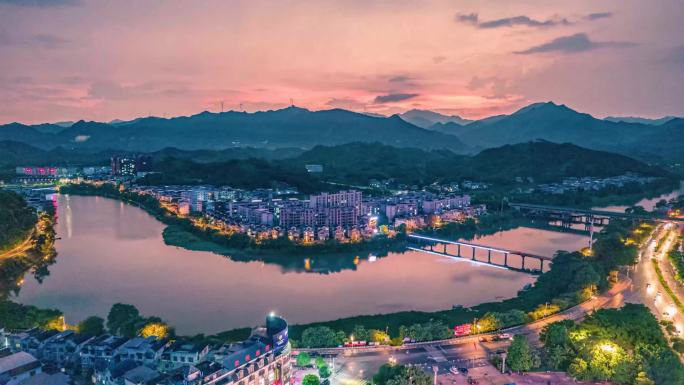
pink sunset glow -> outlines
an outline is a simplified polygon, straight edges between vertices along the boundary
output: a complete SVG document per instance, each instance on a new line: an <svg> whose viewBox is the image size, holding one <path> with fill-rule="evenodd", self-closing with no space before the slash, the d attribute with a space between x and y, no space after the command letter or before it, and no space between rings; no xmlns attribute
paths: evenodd
<svg viewBox="0 0 684 385"><path fill-rule="evenodd" d="M80 119L104 121L151 115L188 115L204 110L219 111L222 100L226 109L253 111L285 107L293 99L296 105L315 110L335 108L390 114L413 108L429 109L474 118L510 112L530 102L552 100L598 116L615 115L663 116L684 111L684 57L682 13L684 6L680 0L650 2L638 0L576 1L411 1L407 0L289 1L176 1L0 0L0 123L15 121L30 123Z"/></svg>

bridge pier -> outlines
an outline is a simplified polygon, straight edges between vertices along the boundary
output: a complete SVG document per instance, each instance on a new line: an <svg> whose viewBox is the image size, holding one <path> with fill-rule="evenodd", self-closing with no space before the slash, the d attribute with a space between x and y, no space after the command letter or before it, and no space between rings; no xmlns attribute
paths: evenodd
<svg viewBox="0 0 684 385"><path fill-rule="evenodd" d="M525 267L525 256L521 255L522 261L522 268L524 271Z"/></svg>
<svg viewBox="0 0 684 385"><path fill-rule="evenodd" d="M488 263L491 263L491 251L489 248L488 253Z"/></svg>
<svg viewBox="0 0 684 385"><path fill-rule="evenodd" d="M457 244L457 256L460 257L461 257L461 245L459 244Z"/></svg>
<svg viewBox="0 0 684 385"><path fill-rule="evenodd" d="M507 267L508 267L508 262L507 264L508 257L508 253L504 253L504 266Z"/></svg>
<svg viewBox="0 0 684 385"><path fill-rule="evenodd" d="M472 260L475 260L476 258L476 254L475 256L476 251L474 247L472 249Z"/></svg>

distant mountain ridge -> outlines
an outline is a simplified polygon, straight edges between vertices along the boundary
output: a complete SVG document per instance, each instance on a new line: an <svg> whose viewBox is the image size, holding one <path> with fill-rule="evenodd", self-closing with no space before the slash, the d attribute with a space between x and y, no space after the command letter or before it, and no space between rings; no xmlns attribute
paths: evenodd
<svg viewBox="0 0 684 385"><path fill-rule="evenodd" d="M195 115L171 118L147 117L124 121L116 120L106 123L80 121L70 125L44 124L31 126L15 123L0 125L0 140L12 140L48 150L53 148L99 150L112 149L124 151L151 152L171 147L183 150L218 150L241 147L277 148L290 147L305 149L320 145L330 146L354 142L380 143L397 147L411 147L423 149L446 149L463 154L508 144L524 143L540 139L556 143L571 143L588 148L616 152L654 161L684 161L684 119L668 117L654 120L638 118L616 118L598 119L592 116L552 102L530 104L509 115L499 115L473 121L424 110L410 110L403 114L386 117L348 111L339 109L312 111L296 107L251 113L230 111L222 113L203 112Z"/></svg>
<svg viewBox="0 0 684 385"><path fill-rule="evenodd" d="M289 107L285 109L252 113L238 112L211 113L207 111L191 116L166 119L154 117L141 118L128 122L117 122L113 124L80 121L55 133L16 123L0 126L0 140L11 140L23 142L44 149L50 149L55 147L104 149L108 148L131 151L155 151L168 147L190 150L209 149L218 150L227 148L248 146L273 148L280 147L295 147L306 148L321 144L333 145L358 141L383 143L398 146L415 146L425 148L447 148L457 151L466 151L466 147L455 137L417 127L396 116L388 117L373 117L340 109L312 111L296 107Z"/></svg>
<svg viewBox="0 0 684 385"><path fill-rule="evenodd" d="M402 118L402 119L412 124L422 128L430 129L437 124L453 123L460 125L465 125L473 121L472 120L468 120L456 115L446 115L428 110L413 109L398 115Z"/></svg>
<svg viewBox="0 0 684 385"><path fill-rule="evenodd" d="M502 146L508 144L523 143L539 139L557 143L572 143L583 147L630 154L650 154L672 158L684 158L684 150L672 148L672 143L684 143L684 119L673 119L661 125L623 122L614 122L595 118L588 114L577 112L564 105L559 105L551 102L533 104L523 108L510 115L497 116L473 122L463 127L453 134L471 148L488 148Z"/></svg>
<svg viewBox="0 0 684 385"><path fill-rule="evenodd" d="M614 122L637 123L651 125L661 125L666 123L674 119L678 119L680 117L672 116L667 116L660 118L650 119L652 118L630 117L616 117L611 116L604 118L604 120Z"/></svg>

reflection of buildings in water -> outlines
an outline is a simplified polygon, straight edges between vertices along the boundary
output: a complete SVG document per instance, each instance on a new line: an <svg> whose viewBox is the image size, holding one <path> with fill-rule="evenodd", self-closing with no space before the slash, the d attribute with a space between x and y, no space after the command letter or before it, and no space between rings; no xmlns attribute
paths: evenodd
<svg viewBox="0 0 684 385"><path fill-rule="evenodd" d="M67 238L69 238L69 240L72 236L73 228L73 218L69 195L67 195L66 198L66 216Z"/></svg>

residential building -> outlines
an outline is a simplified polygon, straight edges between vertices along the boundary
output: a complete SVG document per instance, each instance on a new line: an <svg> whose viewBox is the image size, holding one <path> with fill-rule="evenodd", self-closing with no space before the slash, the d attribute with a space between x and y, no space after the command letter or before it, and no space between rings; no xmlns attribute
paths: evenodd
<svg viewBox="0 0 684 385"><path fill-rule="evenodd" d="M41 363L31 354L24 352L17 352L0 358L0 384L9 385L17 385L26 380L42 372Z"/></svg>

